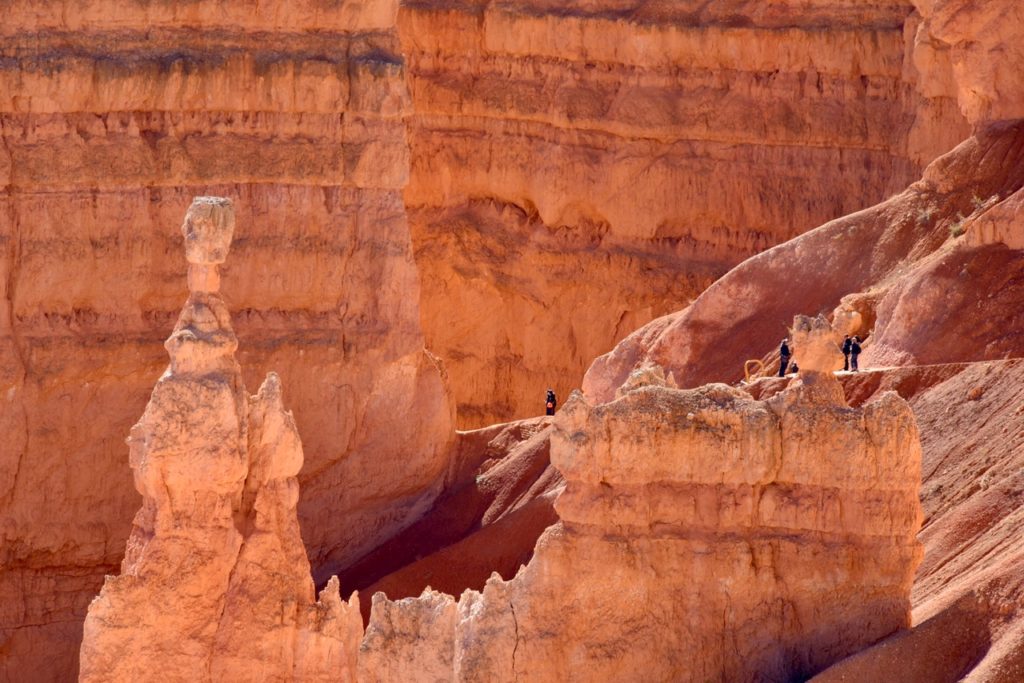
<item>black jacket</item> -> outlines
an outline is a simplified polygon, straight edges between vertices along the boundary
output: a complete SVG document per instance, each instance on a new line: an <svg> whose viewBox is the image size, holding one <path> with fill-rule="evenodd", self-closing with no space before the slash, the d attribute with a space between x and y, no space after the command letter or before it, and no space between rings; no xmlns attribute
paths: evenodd
<svg viewBox="0 0 1024 683"><path fill-rule="evenodd" d="M841 349L844 355L850 355L853 342L851 338L846 338L843 342Z"/></svg>
<svg viewBox="0 0 1024 683"><path fill-rule="evenodd" d="M791 356L790 350L787 343L783 342L780 347L780 356L783 358L787 358Z"/></svg>
<svg viewBox="0 0 1024 683"><path fill-rule="evenodd" d="M857 355L861 353L862 349L861 350L861 345L857 342L852 342L851 347L850 353L853 355Z"/></svg>

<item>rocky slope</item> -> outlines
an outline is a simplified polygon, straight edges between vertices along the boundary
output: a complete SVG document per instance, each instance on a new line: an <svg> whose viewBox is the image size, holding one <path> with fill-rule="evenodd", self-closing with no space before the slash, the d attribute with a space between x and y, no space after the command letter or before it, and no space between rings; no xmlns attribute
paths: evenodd
<svg viewBox="0 0 1024 683"><path fill-rule="evenodd" d="M920 523L918 434L908 406L891 393L862 409L847 408L835 378L821 372L769 402L752 401L746 393L718 384L687 392L662 386L640 386L610 404L593 406L577 394L557 417L551 456L568 483L556 506L562 522L542 535L531 562L512 581L490 580L482 592L468 591L458 601L437 592L393 603L377 594L358 663L365 680L406 680L415 665L418 679L445 680L628 680L640 671L654 680L781 680L803 677L909 623L909 593L921 549L914 537Z"/></svg>
<svg viewBox="0 0 1024 683"><path fill-rule="evenodd" d="M273 367L295 412L306 451L299 514L315 571L320 580L397 531L428 508L445 474L453 413L435 361L423 353L416 270L402 196L409 165L404 118L410 106L394 25L396 2L259 2L46 2L20 0L5 4L0 30L0 286L5 296L0 315L0 388L2 395L0 459L0 680L66 680L74 675L85 607L120 561L139 499L125 463L124 438L166 362L161 346L186 296L176 229L193 195L216 194L234 198L239 220L232 264L225 271L224 295L234 309L246 381L253 387ZM338 493L341 481L364 482Z"/></svg>
<svg viewBox="0 0 1024 683"><path fill-rule="evenodd" d="M607 400L635 369L651 361L663 366L679 386L692 386L717 379L735 381L742 377L744 359L760 357L776 346L788 319L798 312L833 313L836 319L854 321L849 333L870 334L862 359L865 365L977 361L1024 355L1024 342L1019 333L1016 314L1024 297L1024 263L1019 252L1019 209L1024 180L1024 122L993 123L928 167L922 180L883 204L838 220L749 259L715 283L690 306L640 329L589 368L583 389L597 400Z"/></svg>
<svg viewBox="0 0 1024 683"><path fill-rule="evenodd" d="M952 59L922 28L921 39L935 48L915 50L921 19L909 2L894 0L866 4L835 0L796 3L612 0L566 3L532 1L409 2L402 5L398 28L409 67L414 113L410 126L412 176L406 192L418 264L424 275L422 312L428 344L447 362L464 428L533 414L549 384L566 396L592 360L638 326L683 306L743 258L900 191L919 176L922 166L967 137L950 78Z"/></svg>
<svg viewBox="0 0 1024 683"><path fill-rule="evenodd" d="M564 480L550 461L552 418L544 417L459 433L452 456L452 473L447 487L431 509L412 525L339 574L346 591L357 590L368 596L382 590L391 600L420 595L427 586L457 596L467 588L481 590L494 572L509 579L531 559L536 541L545 529L558 521L553 502L564 486ZM364 617L368 619L371 603L367 599L360 604Z"/></svg>

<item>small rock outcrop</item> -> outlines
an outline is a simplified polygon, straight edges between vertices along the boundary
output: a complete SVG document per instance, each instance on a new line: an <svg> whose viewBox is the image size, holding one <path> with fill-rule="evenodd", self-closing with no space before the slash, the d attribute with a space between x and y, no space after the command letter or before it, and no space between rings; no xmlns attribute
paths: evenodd
<svg viewBox="0 0 1024 683"><path fill-rule="evenodd" d="M486 681L631 680L641 673L649 680L790 680L808 676L910 624L910 590L922 550L915 536L923 520L918 495L921 453L915 421L907 404L891 392L863 408L850 408L829 369L833 331L818 320L800 318L794 327L810 372L771 401L759 401L725 384L684 391L656 384L636 387L611 403L594 406L576 392L557 416L551 458L568 483L556 505L561 521L540 537L532 561L510 582L493 576L482 592L466 591L459 600L427 591L421 598L392 602L377 594L358 664L364 680L394 680L401 662L428 662L431 680Z"/></svg>
<svg viewBox="0 0 1024 683"><path fill-rule="evenodd" d="M279 378L271 372L255 396L247 395L235 354L238 344L220 291L219 266L227 257L235 221L231 201L212 197L196 197L183 223L190 295L165 346L172 361L154 389L147 408L128 439L135 486L144 499L136 516L119 577L107 577L101 592L89 607L80 659L81 681L335 680L338 674L353 670L362 627L356 602L342 603L335 579L317 601L297 519L298 485L296 477L304 459L293 416L283 408Z"/></svg>

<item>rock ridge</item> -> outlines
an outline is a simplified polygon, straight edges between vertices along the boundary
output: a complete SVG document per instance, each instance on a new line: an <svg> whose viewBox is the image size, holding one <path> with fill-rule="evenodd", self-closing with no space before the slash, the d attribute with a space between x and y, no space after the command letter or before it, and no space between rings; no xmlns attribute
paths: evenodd
<svg viewBox="0 0 1024 683"><path fill-rule="evenodd" d="M653 680L782 680L808 676L910 623L910 589L922 552L915 536L922 519L918 494L921 454L915 422L907 404L891 392L863 408L849 408L834 377L823 372L814 391L799 382L768 402L756 401L742 391L720 384L685 391L658 385L638 386L609 404L593 405L577 392L558 414L550 458L567 482L555 505L561 521L543 534L529 563L509 582L494 575L481 592L467 591L458 599L428 590L419 598L392 602L376 594L358 665L363 680L399 680L410 662L420 663L418 677L439 680L629 680L641 671Z"/></svg>

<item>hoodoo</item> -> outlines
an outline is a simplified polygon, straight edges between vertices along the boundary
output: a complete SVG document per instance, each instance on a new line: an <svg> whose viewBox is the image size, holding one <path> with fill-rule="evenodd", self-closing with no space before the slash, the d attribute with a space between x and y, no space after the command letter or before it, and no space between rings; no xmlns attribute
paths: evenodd
<svg viewBox="0 0 1024 683"><path fill-rule="evenodd" d="M221 294L218 267L227 257L235 221L233 206L226 198L195 198L183 224L190 296L166 345L171 361L129 439L131 468L144 503L135 518L120 576L107 578L101 592L89 607L80 659L81 681L332 680L352 669L362 627L356 602L342 603L334 580L316 603L314 587L297 520L298 484L296 478L304 457L292 415L283 408L278 376L269 374L255 397L247 395L235 355L238 344Z"/></svg>

